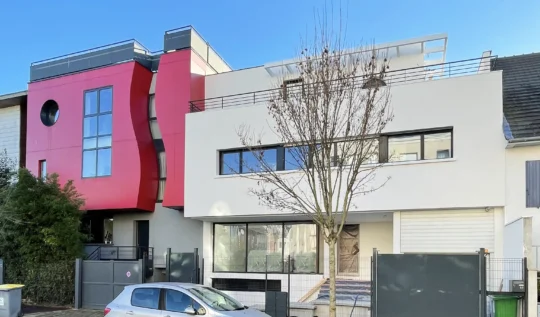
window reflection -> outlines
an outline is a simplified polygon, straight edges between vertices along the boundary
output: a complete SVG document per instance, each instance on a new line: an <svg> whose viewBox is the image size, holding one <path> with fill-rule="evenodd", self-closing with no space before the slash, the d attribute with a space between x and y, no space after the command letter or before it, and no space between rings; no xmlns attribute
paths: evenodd
<svg viewBox="0 0 540 317"><path fill-rule="evenodd" d="M451 146L451 135L450 131L445 133L427 134L424 137L424 159L428 160L433 159L443 159L452 157L450 152Z"/></svg>
<svg viewBox="0 0 540 317"><path fill-rule="evenodd" d="M221 153L220 175L226 175L235 174L240 172L240 152L230 152L228 153Z"/></svg>
<svg viewBox="0 0 540 317"><path fill-rule="evenodd" d="M284 268L286 272L288 269L289 265L292 273L316 273L317 267L317 228L315 224L286 224L284 227L284 253L286 257L290 256L291 263Z"/></svg>
<svg viewBox="0 0 540 317"><path fill-rule="evenodd" d="M414 135L412 136L403 136L389 137L388 142L389 162L409 161L420 160L421 146L421 135Z"/></svg>
<svg viewBox="0 0 540 317"><path fill-rule="evenodd" d="M248 224L248 272L265 272L266 270L269 272L283 272L282 235L283 224Z"/></svg>
<svg viewBox="0 0 540 317"><path fill-rule="evenodd" d="M246 224L216 224L214 228L214 271L219 272L246 272Z"/></svg>

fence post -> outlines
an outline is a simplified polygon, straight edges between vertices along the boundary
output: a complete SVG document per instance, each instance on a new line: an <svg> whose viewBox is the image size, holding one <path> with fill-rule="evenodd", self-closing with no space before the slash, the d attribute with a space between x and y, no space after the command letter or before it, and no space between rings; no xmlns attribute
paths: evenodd
<svg viewBox="0 0 540 317"><path fill-rule="evenodd" d="M292 256L288 255L288 286L287 299L288 297L287 306L287 317L291 317L290 310L291 297L290 293L291 289L291 257Z"/></svg>
<svg viewBox="0 0 540 317"><path fill-rule="evenodd" d="M5 272L4 263L3 259L0 259L0 284L5 284Z"/></svg>
<svg viewBox="0 0 540 317"><path fill-rule="evenodd" d="M204 274L204 258L202 258L201 261L201 268L202 266L201 273L201 285L205 285Z"/></svg>
<svg viewBox="0 0 540 317"><path fill-rule="evenodd" d="M487 274L486 256L485 248L481 248L479 252L479 259L480 279L479 284L480 292L480 317L487 317L487 282L486 284Z"/></svg>
<svg viewBox="0 0 540 317"><path fill-rule="evenodd" d="M171 248L167 248L166 259L166 278L167 282L170 282L170 264L171 252Z"/></svg>
<svg viewBox="0 0 540 317"><path fill-rule="evenodd" d="M377 284L377 275L378 265L377 260L378 252L376 248L373 248L372 261L371 276L372 274L371 289L371 307L370 316L373 317L377 317Z"/></svg>
<svg viewBox="0 0 540 317"><path fill-rule="evenodd" d="M529 302L528 281L529 278L528 273L528 267L527 258L526 256L523 260L522 274L524 282L524 289L525 293L523 307L524 305L523 315L524 317L528 317L528 310L529 310L528 306Z"/></svg>
<svg viewBox="0 0 540 317"><path fill-rule="evenodd" d="M268 290L268 255L265 255L265 294Z"/></svg>
<svg viewBox="0 0 540 317"><path fill-rule="evenodd" d="M83 263L81 258L79 258L75 260L75 289L74 308L78 309L82 308L82 265Z"/></svg>
<svg viewBox="0 0 540 317"><path fill-rule="evenodd" d="M194 274L194 281L192 281L196 284L199 284L199 261L198 248L194 248L194 272L191 274Z"/></svg>

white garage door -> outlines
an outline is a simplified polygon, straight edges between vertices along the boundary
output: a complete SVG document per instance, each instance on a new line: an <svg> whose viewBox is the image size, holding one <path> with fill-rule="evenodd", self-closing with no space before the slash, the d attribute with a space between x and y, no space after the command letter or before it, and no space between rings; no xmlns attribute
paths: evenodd
<svg viewBox="0 0 540 317"><path fill-rule="evenodd" d="M481 208L476 210L440 211L401 212L401 253L412 252L410 253L419 252L442 253L453 252L464 253L477 252L481 247L494 251L494 210L487 212Z"/></svg>

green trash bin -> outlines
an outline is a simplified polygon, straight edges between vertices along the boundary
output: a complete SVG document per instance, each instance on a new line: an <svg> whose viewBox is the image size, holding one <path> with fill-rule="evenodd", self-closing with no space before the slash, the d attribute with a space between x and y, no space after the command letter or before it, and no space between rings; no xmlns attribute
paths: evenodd
<svg viewBox="0 0 540 317"><path fill-rule="evenodd" d="M517 317L518 303L518 297L512 296L493 296L494 306L494 317Z"/></svg>

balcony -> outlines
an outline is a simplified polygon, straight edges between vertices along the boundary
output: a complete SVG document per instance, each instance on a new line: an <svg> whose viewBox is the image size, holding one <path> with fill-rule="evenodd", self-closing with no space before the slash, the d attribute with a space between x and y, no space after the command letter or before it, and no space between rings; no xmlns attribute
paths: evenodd
<svg viewBox="0 0 540 317"><path fill-rule="evenodd" d="M497 56L485 55L479 58L470 59L424 66L396 70L387 72L385 82L389 86L416 83L477 74L490 71L491 67L491 60ZM233 107L253 105L268 102L281 88L271 89L226 96L190 101L190 112L199 112L205 110L223 109ZM299 85L287 88L289 94L299 93L305 86ZM358 78L357 88L359 88L365 83L361 75L356 78Z"/></svg>

